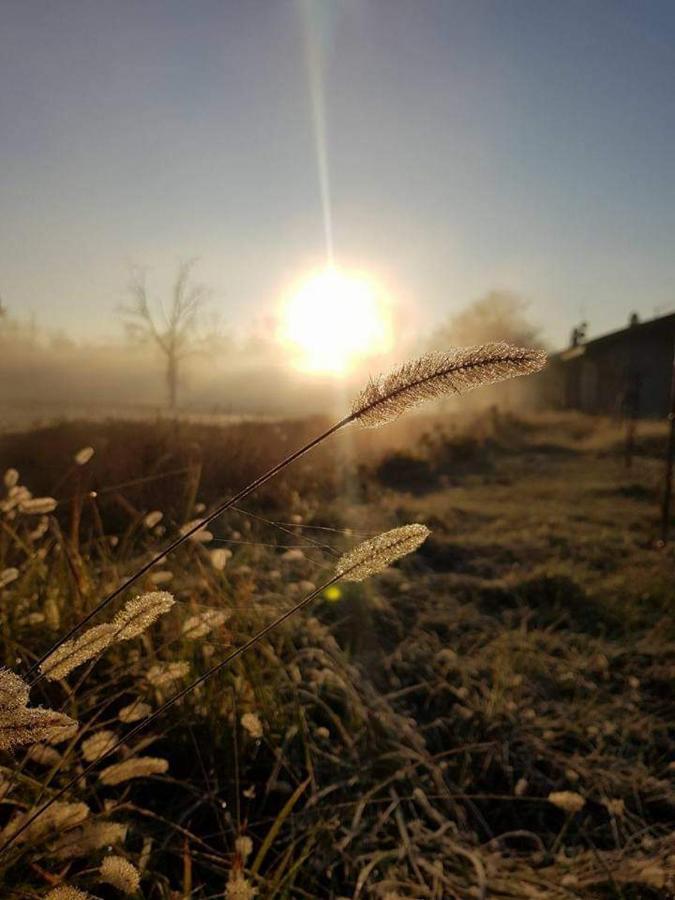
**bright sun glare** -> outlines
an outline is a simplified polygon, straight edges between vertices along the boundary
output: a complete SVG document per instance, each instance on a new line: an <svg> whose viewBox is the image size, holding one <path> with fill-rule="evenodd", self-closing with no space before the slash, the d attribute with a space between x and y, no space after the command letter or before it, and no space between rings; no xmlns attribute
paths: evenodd
<svg viewBox="0 0 675 900"><path fill-rule="evenodd" d="M281 333L282 339L295 358L296 363L303 371L338 375L345 373L364 357L385 352L391 348L392 338L391 319L389 309L370 281L362 276L347 273L331 267L309 276L284 304Z"/></svg>

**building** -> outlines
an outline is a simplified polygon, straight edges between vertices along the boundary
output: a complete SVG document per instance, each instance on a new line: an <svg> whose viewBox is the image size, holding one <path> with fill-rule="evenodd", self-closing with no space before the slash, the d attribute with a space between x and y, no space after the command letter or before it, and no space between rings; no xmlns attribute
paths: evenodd
<svg viewBox="0 0 675 900"><path fill-rule="evenodd" d="M652 320L641 322L634 313L627 328L587 341L585 339L585 327L574 330L570 347L552 357L547 388L549 399L555 407L566 409L574 409L593 414L617 415L626 414L641 417L663 417L669 413L675 342L675 312Z"/></svg>

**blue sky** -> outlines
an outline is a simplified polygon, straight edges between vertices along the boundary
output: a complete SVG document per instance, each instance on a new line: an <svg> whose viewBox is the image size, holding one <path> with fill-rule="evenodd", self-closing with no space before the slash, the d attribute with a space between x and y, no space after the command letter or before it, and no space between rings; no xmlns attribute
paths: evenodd
<svg viewBox="0 0 675 900"><path fill-rule="evenodd" d="M365 0L192 0L101 0L4 0L0 5L0 293L9 307L79 336L104 335L119 327L115 316L132 262L149 266L158 288L167 283L178 259L196 256L224 319L243 329L269 315L287 285L324 258L325 240L317 164L317 133L310 84L322 110L336 262L373 271L407 310L408 324L423 331L490 289L507 288L524 295L553 345L564 343L573 324L584 316L595 334L623 325L633 308L646 317L675 307L675 4L669 0ZM319 66L307 65L307 35Z"/></svg>

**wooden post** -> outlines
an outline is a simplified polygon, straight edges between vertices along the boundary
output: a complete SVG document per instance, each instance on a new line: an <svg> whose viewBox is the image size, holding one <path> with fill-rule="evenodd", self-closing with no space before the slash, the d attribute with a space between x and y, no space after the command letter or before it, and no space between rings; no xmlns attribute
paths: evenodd
<svg viewBox="0 0 675 900"><path fill-rule="evenodd" d="M624 410L626 418L626 429L624 455L624 462L627 469L631 469L635 446L636 426L639 413L639 398L640 384L639 375L634 371L629 374L629 384L626 397L626 409Z"/></svg>
<svg viewBox="0 0 675 900"><path fill-rule="evenodd" d="M668 415L669 427L665 464L664 485L662 504L661 538L663 545L667 543L669 534L673 471L673 459L675 448L675 348L674 348L670 398L670 411Z"/></svg>

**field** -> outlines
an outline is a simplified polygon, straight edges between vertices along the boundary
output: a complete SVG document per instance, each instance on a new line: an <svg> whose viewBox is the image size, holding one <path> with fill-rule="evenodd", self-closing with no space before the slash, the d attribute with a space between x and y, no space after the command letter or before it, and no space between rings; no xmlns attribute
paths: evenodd
<svg viewBox="0 0 675 900"><path fill-rule="evenodd" d="M502 898L667 898L675 888L673 708L675 548L657 541L665 427L639 422L632 466L625 466L622 428L612 422L573 415L500 415L494 411L459 418L454 415L417 416L374 432L350 430L305 457L148 572L140 587L174 594L176 605L140 637L115 644L65 678L36 680L30 703L60 710L79 722L78 732L1 754L0 823L5 838L57 789L75 783L0 856L3 897L36 898L67 885L102 898L131 894L150 898ZM0 470L19 469L18 484L59 504L47 515L23 513L11 503L13 475L8 476L0 514L0 598L2 663L22 673L95 604L190 522L326 425L317 420L216 425L174 422L71 422L1 437ZM336 556L370 535L411 522L426 523L432 533L419 550L369 581L337 583L103 760L100 748L130 732L137 704L157 705L331 577ZM103 884L101 862L107 856L117 868ZM110 765L127 766L118 781Z"/></svg>

